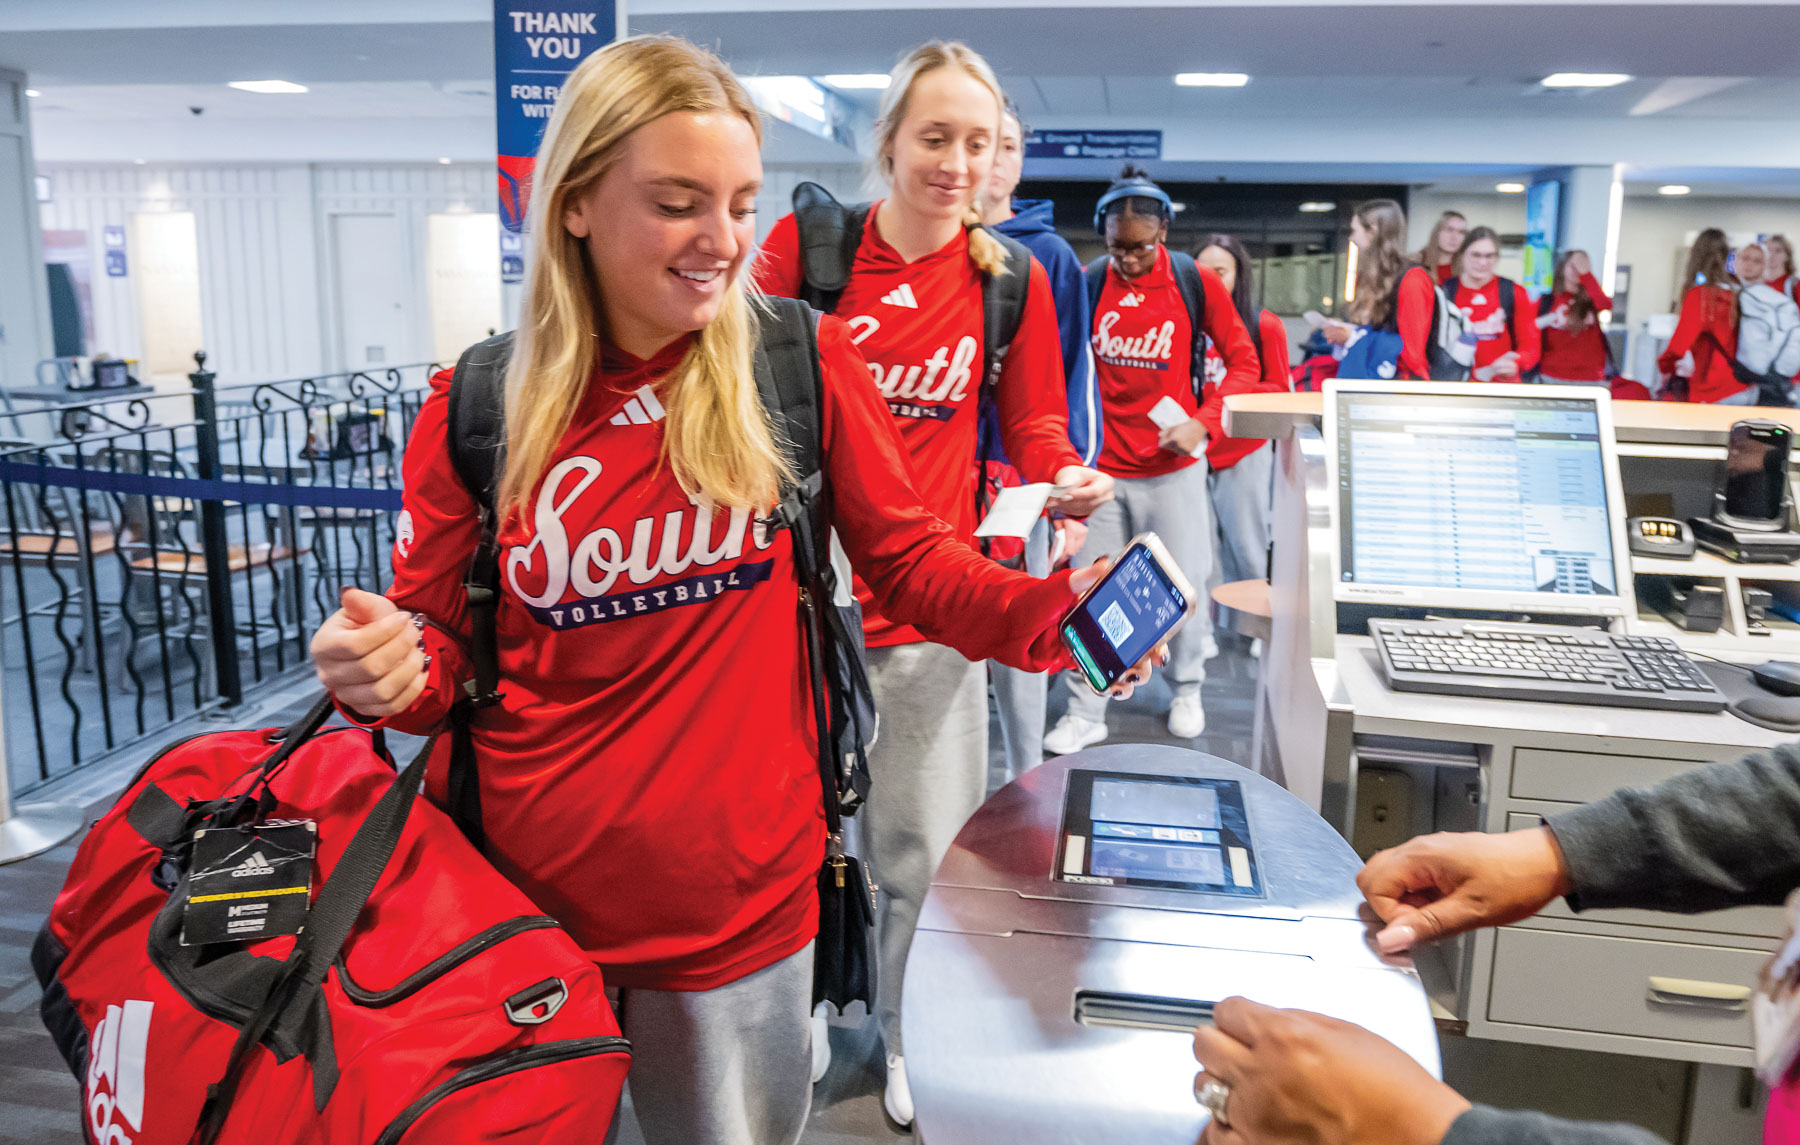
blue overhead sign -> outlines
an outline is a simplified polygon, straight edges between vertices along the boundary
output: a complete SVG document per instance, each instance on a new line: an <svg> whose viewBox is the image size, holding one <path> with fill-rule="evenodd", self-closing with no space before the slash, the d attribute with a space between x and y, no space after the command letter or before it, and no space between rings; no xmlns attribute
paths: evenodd
<svg viewBox="0 0 1800 1145"><path fill-rule="evenodd" d="M1162 130L1038 130L1030 133L1025 142L1025 158L1032 159L1134 159L1156 160L1162 157Z"/></svg>
<svg viewBox="0 0 1800 1145"><path fill-rule="evenodd" d="M105 225L103 229L103 249L106 272L109 277L127 277L128 267L126 248L126 228L122 225Z"/></svg>

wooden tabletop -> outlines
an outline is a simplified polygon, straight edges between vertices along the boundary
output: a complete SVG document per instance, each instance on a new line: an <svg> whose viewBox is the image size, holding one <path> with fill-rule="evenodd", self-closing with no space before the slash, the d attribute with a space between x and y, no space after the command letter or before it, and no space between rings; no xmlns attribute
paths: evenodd
<svg viewBox="0 0 1800 1145"><path fill-rule="evenodd" d="M1214 588L1211 593L1219 623L1231 630L1253 638L1268 639L1271 613L1269 582L1259 579L1252 579L1223 583Z"/></svg>
<svg viewBox="0 0 1800 1145"><path fill-rule="evenodd" d="M1726 445L1730 425L1747 417L1779 421L1800 432L1800 409L1730 406L1676 402L1614 400L1611 407L1617 441L1665 444ZM1317 422L1322 416L1322 393L1289 392L1240 394L1227 397L1224 424L1227 433L1234 437L1285 438L1302 419Z"/></svg>

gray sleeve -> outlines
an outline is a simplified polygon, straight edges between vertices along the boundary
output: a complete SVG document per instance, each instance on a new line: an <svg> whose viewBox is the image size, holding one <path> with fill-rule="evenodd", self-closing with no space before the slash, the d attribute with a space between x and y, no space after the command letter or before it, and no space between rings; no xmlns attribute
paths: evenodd
<svg viewBox="0 0 1800 1145"><path fill-rule="evenodd" d="M1662 1139L1639 1127L1625 1124L1569 1121L1533 1112L1502 1110L1476 1105L1458 1117L1441 1140L1440 1145L1668 1145Z"/></svg>
<svg viewBox="0 0 1800 1145"><path fill-rule="evenodd" d="M1800 884L1800 746L1785 745L1734 763L1701 768L1647 789L1625 789L1594 803L1546 819L1566 858L1573 888L1566 901L1573 910L1632 907L1691 913L1742 905L1778 904Z"/></svg>

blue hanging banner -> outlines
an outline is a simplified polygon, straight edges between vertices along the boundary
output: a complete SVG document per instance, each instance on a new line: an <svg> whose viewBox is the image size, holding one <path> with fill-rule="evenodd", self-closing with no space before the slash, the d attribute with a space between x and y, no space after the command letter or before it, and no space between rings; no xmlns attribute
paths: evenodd
<svg viewBox="0 0 1800 1145"><path fill-rule="evenodd" d="M537 152L563 82L581 61L615 38L620 9L618 0L562 0L495 0L494 11L497 166L503 282L520 283L524 275L523 234Z"/></svg>
<svg viewBox="0 0 1800 1145"><path fill-rule="evenodd" d="M1162 130L1035 130L1025 140L1025 159L1134 159L1158 160L1162 155Z"/></svg>

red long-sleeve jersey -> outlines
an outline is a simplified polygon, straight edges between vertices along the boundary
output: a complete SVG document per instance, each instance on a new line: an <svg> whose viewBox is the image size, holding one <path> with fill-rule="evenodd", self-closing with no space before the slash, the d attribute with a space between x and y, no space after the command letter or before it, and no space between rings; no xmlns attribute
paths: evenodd
<svg viewBox="0 0 1800 1145"><path fill-rule="evenodd" d="M1453 302L1459 307L1467 310L1477 335L1474 368L1478 370L1489 366L1506 353L1517 352L1517 373L1512 376L1496 375L1492 381L1517 381L1537 366L1541 351L1536 305L1524 288L1515 283L1505 284L1496 277L1480 287L1472 287L1458 280ZM1502 309L1500 291L1507 284L1513 292L1514 313L1510 326Z"/></svg>
<svg viewBox="0 0 1800 1145"><path fill-rule="evenodd" d="M1541 327L1542 344L1541 369L1546 377L1571 381L1596 382L1605 381L1608 358L1605 336L1598 323L1597 313L1612 309L1612 300L1601 288L1597 279L1590 273L1581 276L1581 287L1593 304L1596 314L1579 328L1547 326ZM1574 292L1563 290L1553 295L1545 312L1560 313L1569 322L1569 311L1576 297Z"/></svg>
<svg viewBox="0 0 1800 1145"><path fill-rule="evenodd" d="M688 498L661 457L664 413L657 386L687 348L681 340L646 362L609 349L536 490L499 531L501 591L497 620L502 700L475 718L481 802L490 859L546 912L559 920L616 985L698 991L727 983L799 951L817 932L816 876L824 854L822 799L789 533L767 531L749 512L713 513ZM821 321L823 457L842 543L886 611L976 660L993 657L1038 671L1065 663L1053 628L1071 601L1066 576L1040 582L981 558L919 500L899 438L843 323ZM404 501L390 599L433 623L423 632L432 660L427 691L390 725L420 735L439 729L469 670L463 577L479 533L476 505L453 472L446 444L447 371L418 415L404 460ZM442 758L428 771L428 793L443 799Z"/></svg>
<svg viewBox="0 0 1800 1145"><path fill-rule="evenodd" d="M1260 375L1256 389L1260 392L1286 392L1292 388L1289 360L1288 335L1283 321L1272 312L1263 309L1259 316L1260 351L1259 355ZM1206 453L1211 470L1217 471L1228 469L1267 443L1266 439L1219 437L1209 437ZM1223 383L1227 373L1226 362L1209 338L1204 365L1206 390L1213 391ZM1223 398L1210 399L1223 411Z"/></svg>
<svg viewBox="0 0 1800 1145"><path fill-rule="evenodd" d="M944 247L909 263L879 234L878 203L870 209L848 283L834 311L848 326L908 450L913 474L925 505L969 541L977 524L975 468L979 404L984 362L982 274L969 258L967 231L961 231ZM1032 259L1026 304L1017 332L1003 361L994 394L1006 454L1028 482L1050 482L1062 467L1082 464L1069 442L1067 399L1054 301L1042 266ZM804 281L796 221L791 214L776 223L759 253L754 272L762 289L772 294L797 298ZM912 643L924 639L920 632L885 615L868 586L859 579L855 588L864 608L866 642L870 647Z"/></svg>
<svg viewBox="0 0 1800 1145"><path fill-rule="evenodd" d="M1432 333L1432 318L1437 295L1431 272L1415 265L1404 272L1398 287L1393 320L1403 346L1399 362L1401 377L1412 380L1426 380L1431 377L1426 348Z"/></svg>
<svg viewBox="0 0 1800 1145"><path fill-rule="evenodd" d="M1694 372L1688 383L1688 401L1710 403L1738 394L1745 389L1736 379L1729 358L1736 353L1736 299L1729 288L1708 284L1692 287L1683 296L1677 326L1665 350L1659 357L1658 366L1664 376L1673 376L1681 358L1691 351L1694 359Z"/></svg>
<svg viewBox="0 0 1800 1145"><path fill-rule="evenodd" d="M1198 267L1203 291L1203 335L1222 353L1222 373L1217 386L1205 385L1197 402L1193 380L1193 336L1167 248L1161 248L1153 269L1128 283L1110 263L1093 318L1092 343L1104 412L1105 440L1098 467L1113 476L1139 478L1167 474L1194 464L1198 459L1159 446L1160 431L1148 413L1166 395L1205 425L1209 442L1223 438L1223 397L1258 390L1262 369L1249 333L1218 276L1206 267Z"/></svg>

